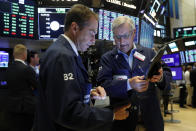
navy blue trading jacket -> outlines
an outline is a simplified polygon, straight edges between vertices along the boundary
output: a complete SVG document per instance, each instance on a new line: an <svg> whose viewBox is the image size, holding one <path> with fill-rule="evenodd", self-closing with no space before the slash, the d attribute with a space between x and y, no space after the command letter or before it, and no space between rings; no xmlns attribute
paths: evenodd
<svg viewBox="0 0 196 131"><path fill-rule="evenodd" d="M37 112L36 125L37 131L102 131L106 131L110 126L113 119L113 111L109 109L103 108L99 108L90 107L87 101L89 97L89 89L88 76L85 68L80 59L75 53L68 42L62 34L53 44L49 47L44 55L40 68L40 78L39 97Z"/></svg>
<svg viewBox="0 0 196 131"><path fill-rule="evenodd" d="M149 68L150 64L150 60L154 57L155 53L152 49L143 47L138 45L135 46L137 47L136 51L145 56L145 60L143 61L140 60L134 57L133 58L133 63L132 68L134 69L131 69L128 63L124 58L122 54L118 53L118 52L117 48L115 48L111 51L108 52L103 55L100 61L100 70L97 78L98 84L104 87L108 96L110 97L110 104L112 105L126 99L131 98L132 102L132 105L136 105L136 106L140 105L145 126L147 130L148 131L163 131L164 129L163 118L162 119L159 103L156 92L156 88L154 84L149 82L149 86L147 91L143 93L138 94L133 90L127 92L127 79L123 79L119 80L117 79L113 79L115 75L116 76L126 76L127 78L131 78L135 76L140 76L145 75L145 74ZM167 83L167 77L166 77L168 72L163 71L163 81L158 84L166 85ZM132 119L133 120L137 121L137 117ZM139 98L137 97L138 95L142 96ZM136 115L129 115L132 116L138 116ZM130 124L132 123L136 123L134 122L130 122ZM143 99L137 101L141 98ZM168 78L169 79L171 79L171 77Z"/></svg>

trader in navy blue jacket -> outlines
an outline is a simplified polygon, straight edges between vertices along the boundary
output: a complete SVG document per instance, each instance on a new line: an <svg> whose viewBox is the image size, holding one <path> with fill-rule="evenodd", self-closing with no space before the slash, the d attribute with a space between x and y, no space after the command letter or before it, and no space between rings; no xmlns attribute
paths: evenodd
<svg viewBox="0 0 196 131"><path fill-rule="evenodd" d="M126 99L130 99L132 104L131 109L130 107L131 115L126 120L120 121L114 121L113 124L112 131L118 131L122 129L125 131L134 131L136 127L138 119L142 118L144 123L145 128L149 131L164 131L164 126L159 104L154 83L154 82L158 82L158 84L165 84L166 81L165 76L166 75L162 68L157 68L155 75L151 79L145 80L144 77L150 65L150 60L155 56L155 52L151 49L147 48L137 45L133 42L135 35L136 30L133 21L129 18L125 16L120 16L113 21L112 27L116 46L113 50L106 53L101 57L100 64L101 64L97 79L99 84L105 88L107 94L110 98L110 104L113 105L121 101L125 101Z"/></svg>
<svg viewBox="0 0 196 131"><path fill-rule="evenodd" d="M39 98L37 110L37 115L36 119L35 130L40 131L107 131L109 128L113 120L120 120L128 118L129 112L125 110L130 107L130 105L124 106L120 108L112 110L107 108L97 108L89 106L91 86L88 81L88 75L79 55L77 51L86 51L89 46L95 41L95 34L97 33L98 21L97 15L85 6L79 4L75 4L69 11L66 16L65 27L65 33L59 36L57 40L48 48L41 62L40 71L40 87L38 88L39 94ZM99 87L92 91L92 95L100 98L105 96L105 91L103 87Z"/></svg>

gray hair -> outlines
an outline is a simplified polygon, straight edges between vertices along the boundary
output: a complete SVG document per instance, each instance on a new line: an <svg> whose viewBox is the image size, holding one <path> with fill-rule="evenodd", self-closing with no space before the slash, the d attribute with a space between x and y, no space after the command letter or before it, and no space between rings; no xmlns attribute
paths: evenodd
<svg viewBox="0 0 196 131"><path fill-rule="evenodd" d="M130 26L130 31L134 30L135 29L135 25L133 20L127 16L120 16L118 17L113 21L112 25L112 29L113 33L116 27L117 28L126 23L128 23Z"/></svg>

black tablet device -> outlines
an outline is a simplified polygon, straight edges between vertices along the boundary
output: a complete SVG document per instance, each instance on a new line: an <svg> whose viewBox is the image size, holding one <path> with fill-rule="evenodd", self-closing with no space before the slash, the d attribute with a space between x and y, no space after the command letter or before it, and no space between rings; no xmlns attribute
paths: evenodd
<svg viewBox="0 0 196 131"><path fill-rule="evenodd" d="M146 74L145 79L149 79L150 78L154 75L158 75L158 69L160 69L161 65L161 59L163 55L165 50L166 50L167 45L166 45L162 47L158 52L152 59L150 63L151 63L149 68Z"/></svg>

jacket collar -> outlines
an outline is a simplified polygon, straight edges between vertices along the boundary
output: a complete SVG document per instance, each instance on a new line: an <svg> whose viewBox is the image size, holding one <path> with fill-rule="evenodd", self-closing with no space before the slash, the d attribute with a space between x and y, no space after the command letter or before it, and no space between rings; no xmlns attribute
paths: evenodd
<svg viewBox="0 0 196 131"><path fill-rule="evenodd" d="M144 51L140 45L136 44L135 43L136 49L134 50L140 53L144 53L142 52ZM116 55L119 54L117 47L115 47L114 49L113 47L112 54L112 55Z"/></svg>
<svg viewBox="0 0 196 131"><path fill-rule="evenodd" d="M131 70L131 69L127 61L126 61L121 53L119 53L117 47L115 47L114 49L113 47L112 53L111 53L114 58L118 64L124 68L129 69L130 72ZM135 52L136 51L142 54L143 54L144 51L142 47L143 46L137 45L136 46ZM132 70L134 70L136 68L137 64L139 61L133 57L133 66Z"/></svg>
<svg viewBox="0 0 196 131"><path fill-rule="evenodd" d="M19 59L16 59L13 61L23 63L25 65L27 65L23 60Z"/></svg>
<svg viewBox="0 0 196 131"><path fill-rule="evenodd" d="M69 50L74 54L71 54L77 57L77 55L74 51L68 40L65 38L63 34L61 34L58 38L56 42L58 45L60 42L61 45Z"/></svg>
<svg viewBox="0 0 196 131"><path fill-rule="evenodd" d="M62 43L64 47L71 51L72 51L73 54L72 54L74 57L79 67L85 72L86 72L87 75L87 71L85 67L84 66L79 54L78 53L78 57L77 55L69 42L63 35L61 35L58 37L59 43Z"/></svg>
<svg viewBox="0 0 196 131"><path fill-rule="evenodd" d="M76 54L78 57L78 54L79 56L78 51L74 43L69 37L64 34L61 34L64 36L71 46L73 50Z"/></svg>

